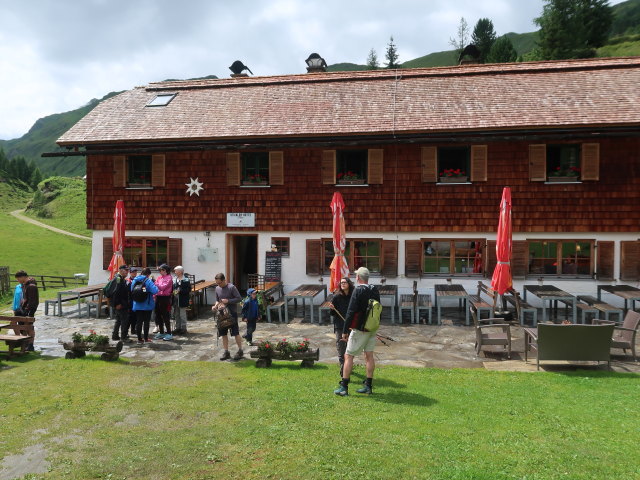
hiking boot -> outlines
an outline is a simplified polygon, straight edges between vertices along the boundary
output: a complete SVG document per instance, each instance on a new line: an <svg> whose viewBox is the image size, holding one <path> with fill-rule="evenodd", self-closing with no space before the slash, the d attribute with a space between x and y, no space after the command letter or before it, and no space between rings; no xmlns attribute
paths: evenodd
<svg viewBox="0 0 640 480"><path fill-rule="evenodd" d="M341 383L338 388L334 390L334 394L341 396L348 396L348 388L343 386Z"/></svg>
<svg viewBox="0 0 640 480"><path fill-rule="evenodd" d="M357 393L364 394L372 394L372 388L370 385L364 384L362 388L356 390Z"/></svg>
<svg viewBox="0 0 640 480"><path fill-rule="evenodd" d="M120 336L116 335L112 335L112 340L115 341L119 341L121 339Z"/></svg>
<svg viewBox="0 0 640 480"><path fill-rule="evenodd" d="M233 360L239 360L243 358L244 354L243 353L243 349L242 351L241 349L237 351L233 358Z"/></svg>
<svg viewBox="0 0 640 480"><path fill-rule="evenodd" d="M223 354L220 358L221 361L227 360L231 358L230 352L227 350L225 350Z"/></svg>

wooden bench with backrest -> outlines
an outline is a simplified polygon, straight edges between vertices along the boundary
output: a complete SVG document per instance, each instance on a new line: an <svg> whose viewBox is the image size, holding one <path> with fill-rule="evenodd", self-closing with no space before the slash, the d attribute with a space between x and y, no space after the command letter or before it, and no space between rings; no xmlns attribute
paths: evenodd
<svg viewBox="0 0 640 480"><path fill-rule="evenodd" d="M623 319L623 309L614 306L597 299L596 297L585 295L580 295L576 297L579 302L583 302L588 305L597 310L603 314L605 320L610 320L610 315L614 314L618 316L617 319L618 323L622 323Z"/></svg>
<svg viewBox="0 0 640 480"><path fill-rule="evenodd" d="M495 298L495 292L489 286L485 285L482 281L478 281L478 286L477 295L468 295L470 306L474 312L475 311L478 318L479 319L483 318L481 313L486 312L488 317L492 317L493 306ZM482 293L491 299L491 304L483 300Z"/></svg>
<svg viewBox="0 0 640 480"><path fill-rule="evenodd" d="M538 311L537 307L535 307L523 301L520 295L517 291L513 289L508 289L509 294L503 296L504 300L511 305L516 309L517 316L520 322L520 325L524 326L525 320L525 316L530 313L532 317L532 323L534 327L537 325L537 317Z"/></svg>
<svg viewBox="0 0 640 480"><path fill-rule="evenodd" d="M28 346L33 343L35 335L34 325L35 317L0 316L0 326L2 326L0 337L0 341L4 341L9 349L5 351L0 351L0 353L7 353L10 358L16 354L21 354L28 353ZM8 333L9 329L13 333ZM18 348L18 352L14 351Z"/></svg>

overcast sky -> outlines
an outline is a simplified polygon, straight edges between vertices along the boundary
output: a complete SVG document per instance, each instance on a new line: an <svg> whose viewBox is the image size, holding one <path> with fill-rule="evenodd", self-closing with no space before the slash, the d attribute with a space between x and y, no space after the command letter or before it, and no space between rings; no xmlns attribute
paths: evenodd
<svg viewBox="0 0 640 480"><path fill-rule="evenodd" d="M0 139L12 139L24 135L39 117L75 109L108 93L170 78L190 78L211 75L227 78L232 61L240 59L257 75L276 75L306 72L305 58L316 51L330 64L345 62L364 64L371 48L375 49L382 64L389 37L393 36L402 62L434 52L451 49L449 39L455 36L461 17L465 18L471 30L479 18L490 18L498 35L510 32L524 33L536 30L533 19L541 14L544 0L180 0L0 0L0 92ZM623 0L611 0L612 5Z"/></svg>

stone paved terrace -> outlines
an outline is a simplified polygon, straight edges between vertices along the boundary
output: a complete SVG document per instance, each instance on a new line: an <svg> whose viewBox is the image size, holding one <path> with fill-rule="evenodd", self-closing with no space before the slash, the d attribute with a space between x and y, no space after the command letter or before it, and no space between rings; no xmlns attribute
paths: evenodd
<svg viewBox="0 0 640 480"><path fill-rule="evenodd" d="M410 325L407 320L401 325L391 325L389 314L385 308L380 333L395 339L386 346L381 344L375 350L377 365L397 365L413 367L458 368L485 368L489 370L522 371L536 371L535 358L528 363L524 362L524 348L523 329L518 326L512 328L513 351L511 360L501 353L482 353L476 359L474 347L475 335L473 328L464 326L463 313L454 308L446 308L443 314L443 325ZM142 346L133 343L125 344L121 357L137 361L167 361L171 360L200 361L217 361L222 352L222 343L216 341L214 323L211 313L207 308L197 320L189 321L189 335L175 337L172 341L158 341ZM65 352L59 341L70 341L72 333L79 331L86 335L91 328L100 334L110 335L113 323L110 319L78 318L75 307L68 307L63 317L45 316L39 311L36 316L36 350L41 350L43 355L64 356ZM253 340L286 338L291 339L310 338L313 347L320 347L320 362L337 364L333 326L326 323L322 325L310 324L308 315L302 318L302 308L295 309L290 305L289 315L293 320L288 324L260 322ZM623 357L621 349L612 358L612 369L619 372L631 372L640 373L640 363L634 363L631 357ZM599 366L594 362L546 363L540 370L557 371L579 368L606 369L606 363ZM362 364L365 358L361 355L355 362ZM235 341L230 352L235 353ZM245 353L253 347L245 346ZM241 335L245 325L241 324Z"/></svg>

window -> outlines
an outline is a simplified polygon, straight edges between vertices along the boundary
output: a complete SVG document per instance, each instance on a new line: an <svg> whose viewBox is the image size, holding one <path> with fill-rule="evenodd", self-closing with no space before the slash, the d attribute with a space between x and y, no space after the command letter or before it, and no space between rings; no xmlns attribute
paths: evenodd
<svg viewBox="0 0 640 480"><path fill-rule="evenodd" d="M242 176L242 185L269 185L269 152L241 152Z"/></svg>
<svg viewBox="0 0 640 480"><path fill-rule="evenodd" d="M123 255L127 265L132 266L145 267L143 266L155 267L168 262L168 239L134 238L125 238L124 250Z"/></svg>
<svg viewBox="0 0 640 480"><path fill-rule="evenodd" d="M422 273L468 274L477 273L483 273L483 240L454 240L424 240L422 243Z"/></svg>
<svg viewBox="0 0 640 480"><path fill-rule="evenodd" d="M575 144L559 144L555 145L537 144L529 145L529 181L556 182L578 182L599 180L600 143Z"/></svg>
<svg viewBox="0 0 640 480"><path fill-rule="evenodd" d="M151 155L135 155L127 157L127 173L128 171L127 182L128 186L151 186L152 170L152 159Z"/></svg>
<svg viewBox="0 0 640 480"><path fill-rule="evenodd" d="M571 240L538 240L534 241L529 241L529 274L543 275L592 276L593 272L593 251L594 242L590 240L583 240L579 241Z"/></svg>
<svg viewBox="0 0 640 480"><path fill-rule="evenodd" d="M336 184L363 184L367 183L367 166L368 154L367 150L338 150L336 153Z"/></svg>
<svg viewBox="0 0 640 480"><path fill-rule="evenodd" d="M346 149L342 150L326 150L322 152L321 175L321 183L327 185L375 185L383 183L383 165L384 149L357 149L349 150Z"/></svg>
<svg viewBox="0 0 640 480"><path fill-rule="evenodd" d="M464 146L462 147L439 147L437 152L438 164L438 175L441 182L453 181L466 182L469 176L469 164L470 152L469 147Z"/></svg>
<svg viewBox="0 0 640 480"><path fill-rule="evenodd" d="M283 237L272 237L271 242L272 246L275 245L277 252L281 253L281 257L289 257L289 238Z"/></svg>
<svg viewBox="0 0 640 480"><path fill-rule="evenodd" d="M579 180L580 172L580 145L548 145L546 150L547 162L546 160L547 174L549 180L560 177L566 180L574 179L575 181Z"/></svg>
<svg viewBox="0 0 640 480"><path fill-rule="evenodd" d="M145 106L149 107L167 106L175 97L177 93L172 93L168 94L158 94Z"/></svg>
<svg viewBox="0 0 640 480"><path fill-rule="evenodd" d="M361 267L365 267L369 269L371 273L381 273L381 263L382 259L381 250L382 241L378 239L348 239L346 242L345 255L350 271L353 272ZM322 274L330 274L330 266L334 256L333 241L330 239L323 239L323 255Z"/></svg>

